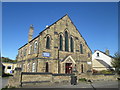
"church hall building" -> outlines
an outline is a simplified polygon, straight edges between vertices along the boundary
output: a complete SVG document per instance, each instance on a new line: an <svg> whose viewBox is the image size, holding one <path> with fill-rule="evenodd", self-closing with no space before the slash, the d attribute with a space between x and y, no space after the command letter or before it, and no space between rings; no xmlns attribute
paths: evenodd
<svg viewBox="0 0 120 90"><path fill-rule="evenodd" d="M33 25L31 25L29 30L28 37L28 42L24 45L18 49L17 63L17 67L21 67L22 68L22 72L45 72L56 73L70 74L74 72L75 69L79 74L86 73L90 70L92 69L92 52L88 46L85 40L77 29L68 15L67 14L65 15L54 23L49 26L46 27L43 31L39 33L39 35L34 38L32 38L33 36L34 29Z"/></svg>

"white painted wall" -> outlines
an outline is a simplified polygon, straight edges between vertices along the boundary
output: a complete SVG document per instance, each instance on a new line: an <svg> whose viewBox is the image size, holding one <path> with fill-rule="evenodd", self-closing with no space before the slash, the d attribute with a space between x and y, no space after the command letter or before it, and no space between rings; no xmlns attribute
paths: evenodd
<svg viewBox="0 0 120 90"><path fill-rule="evenodd" d="M112 58L99 51L95 51L93 55L92 56L92 61L96 59L102 60L108 64L108 65L113 66L111 64ZM99 53L99 57L98 58L97 53Z"/></svg>

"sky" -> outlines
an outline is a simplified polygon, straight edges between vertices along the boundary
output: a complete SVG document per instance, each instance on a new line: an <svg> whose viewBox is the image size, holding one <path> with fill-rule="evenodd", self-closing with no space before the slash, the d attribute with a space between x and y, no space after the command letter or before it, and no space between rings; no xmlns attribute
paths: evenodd
<svg viewBox="0 0 120 90"><path fill-rule="evenodd" d="M104 52L107 49L111 50L110 51L110 55L113 56L118 50L118 6L117 2L68 2L57 2L59 3L51 2L3 2L2 5L2 56L7 57L11 59L15 59L17 54L18 54L18 49L22 46L28 42L28 34L30 25L33 24L34 28L34 33L33 37L36 37L41 31L45 29L46 25L50 25L52 24L66 14L71 18L74 24L77 28L86 41L93 53L95 49L96 50L100 50Z"/></svg>

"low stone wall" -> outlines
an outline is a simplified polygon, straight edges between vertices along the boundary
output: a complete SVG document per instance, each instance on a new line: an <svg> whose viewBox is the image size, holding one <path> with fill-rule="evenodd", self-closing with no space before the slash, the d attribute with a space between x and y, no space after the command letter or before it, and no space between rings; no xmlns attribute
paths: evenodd
<svg viewBox="0 0 120 90"><path fill-rule="evenodd" d="M43 84L49 84L49 85L53 83L62 83L60 82L65 83L70 83L71 78L72 77L70 76L74 74L58 74L47 73L43 73L29 72L22 72L21 75L21 81L20 79L21 83L21 86L26 85L35 84L33 85L37 84L35 85L41 84L45 83Z"/></svg>
<svg viewBox="0 0 120 90"><path fill-rule="evenodd" d="M16 72L13 78L12 76L9 80L9 86L18 87L20 87L26 85L33 85L31 86L36 85L40 85L38 86L43 85L50 85L54 83L58 83L63 84L70 83L71 81L71 76L76 75L77 77L78 82L80 78L86 78L88 81L89 79L94 81L95 80L117 80L117 77L119 76L115 75L100 75L84 74L57 74L47 73L31 72Z"/></svg>
<svg viewBox="0 0 120 90"><path fill-rule="evenodd" d="M78 79L82 78L86 78L87 80L91 79L89 80L117 80L117 77L119 76L115 75L87 75L83 74L85 75L80 75L79 74Z"/></svg>
<svg viewBox="0 0 120 90"><path fill-rule="evenodd" d="M59 82L66 83L70 83L71 77L73 74L53 74L52 76L54 84L55 83L61 83Z"/></svg>

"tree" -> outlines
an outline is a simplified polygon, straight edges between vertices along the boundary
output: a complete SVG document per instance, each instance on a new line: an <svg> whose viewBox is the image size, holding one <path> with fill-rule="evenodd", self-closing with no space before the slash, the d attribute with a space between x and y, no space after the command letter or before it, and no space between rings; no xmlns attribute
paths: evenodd
<svg viewBox="0 0 120 90"><path fill-rule="evenodd" d="M116 73L120 75L120 53L116 52L118 53L115 53L113 58L114 58L111 63L112 65L115 69Z"/></svg>

